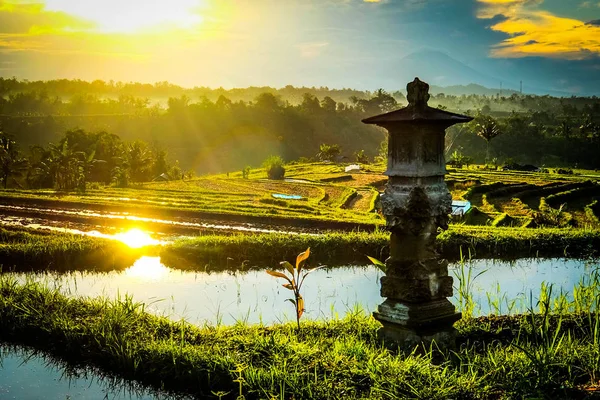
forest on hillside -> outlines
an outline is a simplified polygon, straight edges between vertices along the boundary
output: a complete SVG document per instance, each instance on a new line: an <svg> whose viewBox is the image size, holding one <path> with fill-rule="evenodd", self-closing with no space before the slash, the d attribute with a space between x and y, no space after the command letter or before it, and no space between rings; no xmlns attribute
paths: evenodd
<svg viewBox="0 0 600 400"><path fill-rule="evenodd" d="M68 80L31 82L0 78L0 130L15 141L24 157L30 154L36 146L63 145L66 131L80 129L89 133L115 135L125 143L144 141L150 147L165 152L172 163L177 160L182 169L202 173L239 170L248 165L257 166L270 155L278 155L288 162L302 157L315 158L322 144L339 145L346 160L353 161L357 153L372 159L379 155L386 133L378 128L361 124L363 118L395 109L407 103L401 91L389 93L381 89L371 92L322 88L251 88L230 90L201 88L186 89L163 82L153 85L134 83ZM475 116L475 120L469 124L452 127L447 134L447 158L459 156L471 162L492 162L496 164L511 162L528 163L542 166L600 168L600 102L599 98L534 96L513 93L509 96L495 95L450 95L438 93L431 97L428 105Z"/></svg>

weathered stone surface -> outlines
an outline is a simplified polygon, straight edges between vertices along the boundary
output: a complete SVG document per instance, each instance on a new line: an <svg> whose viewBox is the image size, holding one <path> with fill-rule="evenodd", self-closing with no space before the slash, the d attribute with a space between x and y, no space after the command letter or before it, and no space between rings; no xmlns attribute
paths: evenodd
<svg viewBox="0 0 600 400"><path fill-rule="evenodd" d="M384 193L381 197L382 211L386 218L387 229L391 231L390 256L386 262L386 276L381 278L381 295L387 298L373 315L383 325L378 334L388 347L406 348L435 340L440 346L451 347L455 336L452 326L461 316L447 298L452 296L452 279L448 274L447 262L438 258L435 249L435 240L439 229L447 229L452 200L444 180L445 172L444 147L445 129L454 124L469 121L473 118L432 108L427 105L429 98L429 85L417 78L407 86L409 105L403 109L362 120L369 124L376 124L387 129L389 134L387 175L389 179Z"/></svg>
<svg viewBox="0 0 600 400"><path fill-rule="evenodd" d="M419 78L415 78L414 81L407 84L407 99L409 103L409 107L413 107L419 109L425 109L430 98L429 91L429 85L426 83L419 80Z"/></svg>
<svg viewBox="0 0 600 400"><path fill-rule="evenodd" d="M440 321L444 321L455 318L456 316L460 317L460 313L456 313L456 308L445 298L426 302L414 303L399 301L392 299L387 299L379 306L375 317L379 320L386 320L410 327L420 327L434 325Z"/></svg>
<svg viewBox="0 0 600 400"><path fill-rule="evenodd" d="M448 264L447 260L434 257L425 257L414 259L399 259L394 255L386 260L386 276L419 279L428 279L433 274L440 277L443 276L448 276Z"/></svg>
<svg viewBox="0 0 600 400"><path fill-rule="evenodd" d="M432 273L429 278L423 279L398 278L387 276L381 277L381 296L386 298L414 303L423 302L447 298L452 296L453 290L452 286L453 280L451 276L445 276L439 277Z"/></svg>

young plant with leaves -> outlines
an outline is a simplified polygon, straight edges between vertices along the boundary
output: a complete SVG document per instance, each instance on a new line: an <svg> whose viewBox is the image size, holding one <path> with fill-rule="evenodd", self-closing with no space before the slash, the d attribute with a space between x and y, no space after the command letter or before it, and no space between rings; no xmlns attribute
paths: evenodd
<svg viewBox="0 0 600 400"><path fill-rule="evenodd" d="M290 274L290 277L281 272L269 270L266 271L268 274L277 278L284 278L289 283L283 284L285 288L292 291L294 295L294 299L288 299L285 301L290 301L295 306L297 323L298 329L300 329L300 319L304 312L304 300L300 292L305 279L312 272L323 267L323 266L310 269L304 269L303 267L310 254L310 248L309 248L297 256L295 267L287 261L280 262L280 265L284 267Z"/></svg>

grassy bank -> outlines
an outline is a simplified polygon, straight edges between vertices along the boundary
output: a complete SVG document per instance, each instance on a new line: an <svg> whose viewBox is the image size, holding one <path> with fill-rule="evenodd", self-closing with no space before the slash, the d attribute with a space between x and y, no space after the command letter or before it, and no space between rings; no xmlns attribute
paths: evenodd
<svg viewBox="0 0 600 400"><path fill-rule="evenodd" d="M367 255L383 260L389 255L389 232L366 233L361 231L348 233L329 233L321 235L296 235L274 234L242 235L225 236L209 235L180 240L162 250L161 256L166 264L174 268L204 269L207 264L212 268L225 268L237 269L242 265L273 265L283 259L292 259L299 253L309 247L313 250L314 257L311 262L332 265L340 265L346 263L368 263ZM471 254L472 258L488 258L513 259L527 257L595 257L600 246L600 230L564 229L543 229L452 226L449 230L438 235L438 244L441 255L452 261L459 260L461 252L465 255Z"/></svg>
<svg viewBox="0 0 600 400"><path fill-rule="evenodd" d="M458 350L450 353L436 351L423 355L395 354L381 347L376 340L377 322L357 312L337 321L303 323L300 332L291 324L267 326L238 325L231 327L216 326L196 327L183 322L177 323L145 313L143 305L134 303L129 299L114 301L102 299L70 299L54 291L32 284L21 285L6 277L0 277L0 340L16 344L29 345L58 357L153 386L215 399L219 392L228 393L224 398L235 398L242 393L247 398L309 399L362 398L382 399L411 398L443 399L452 398L585 398L600 379L600 351L598 317L588 311L577 315L563 313L461 321L459 325ZM592 289L592 298L599 292L597 287Z"/></svg>
<svg viewBox="0 0 600 400"><path fill-rule="evenodd" d="M296 255L309 247L313 250L312 263L332 266L369 263L366 255L383 260L389 255L389 233L380 231L373 232L324 233L320 235L262 234L206 235L183 239L166 246L132 249L118 241L80 235L19 228L0 228L0 263L4 268L24 271L35 270L79 270L108 271L128 268L141 255L160 255L167 266L176 269L209 270L235 270L277 265L280 260L294 259ZM597 257L600 246L600 231L575 229L541 229L451 226L449 230L438 235L438 244L441 255L451 261L460 260L460 255L483 258L513 259L527 257Z"/></svg>
<svg viewBox="0 0 600 400"><path fill-rule="evenodd" d="M15 270L19 271L42 270L48 269L62 271L77 269L81 269L102 271L127 268L142 254L142 250L135 250L118 241L73 234L21 228L0 229L0 265L3 270Z"/></svg>

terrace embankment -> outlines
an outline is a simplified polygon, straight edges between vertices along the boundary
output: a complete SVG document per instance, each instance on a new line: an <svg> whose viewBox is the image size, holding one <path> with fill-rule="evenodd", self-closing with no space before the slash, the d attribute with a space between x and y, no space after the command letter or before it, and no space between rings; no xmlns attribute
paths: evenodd
<svg viewBox="0 0 600 400"><path fill-rule="evenodd" d="M147 207L132 207L109 204L91 204L35 198L0 197L0 217L16 216L40 220L93 225L111 226L120 228L135 227L157 232L187 234L201 232L213 232L230 233L243 231L252 232L315 232L325 230L335 230L350 231L354 230L373 231L379 225L366 223L305 218L291 218L280 216L267 216L219 213Z"/></svg>
<svg viewBox="0 0 600 400"><path fill-rule="evenodd" d="M179 269L205 270L207 265L217 269L237 269L241 265L276 265L280 260L291 259L309 246L313 251L313 262L330 265L368 264L368 255L383 260L388 256L389 233L383 232L334 232L315 235L304 234L262 233L226 235L203 235L190 238L184 238L158 246L147 246L134 250L115 240L75 234L61 233L13 227L0 229L0 256L4 267L19 270L73 269L110 270L126 268L140 255L160 255L167 266L174 266ZM438 236L439 250L442 256L450 260L458 260L462 257L510 259L533 257L596 257L600 248L600 231L576 229L542 229L451 226L449 230Z"/></svg>

